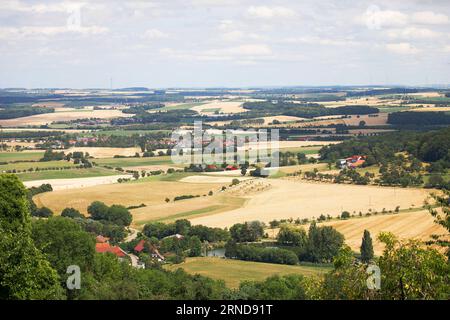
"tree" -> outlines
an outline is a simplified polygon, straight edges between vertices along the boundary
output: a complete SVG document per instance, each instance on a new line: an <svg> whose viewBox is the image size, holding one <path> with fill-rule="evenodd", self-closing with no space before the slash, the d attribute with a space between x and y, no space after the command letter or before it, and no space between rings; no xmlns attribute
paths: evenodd
<svg viewBox="0 0 450 320"><path fill-rule="evenodd" d="M128 209L125 207L121 205L112 205L112 206L108 208L107 215L107 220L117 225L122 226L128 226L131 224L132 220L132 216Z"/></svg>
<svg viewBox="0 0 450 320"><path fill-rule="evenodd" d="M95 241L92 235L82 230L81 226L75 221L69 218L61 217L53 217L46 220L39 220L33 221L32 237L37 248L44 253L51 264L58 272L63 283L65 280L67 267L71 265L79 265L82 271L86 271L92 266L95 250Z"/></svg>
<svg viewBox="0 0 450 320"><path fill-rule="evenodd" d="M94 201L88 206L87 210L89 214L90 214L92 219L97 220L102 220L107 219L108 211L108 206L102 202L98 201Z"/></svg>
<svg viewBox="0 0 450 320"><path fill-rule="evenodd" d="M428 209L431 214L435 219L435 222L443 227L447 230L447 234L442 237L438 237L436 241L438 245L443 247L447 247L447 256L450 262L450 244L447 238L450 231L450 190L443 190L442 195L434 194L431 195L434 201L434 205L438 207L436 209L433 205L427 204Z"/></svg>
<svg viewBox="0 0 450 320"><path fill-rule="evenodd" d="M45 218L49 218L49 217L53 216L53 214L52 210L46 207L36 209L33 213L33 216Z"/></svg>
<svg viewBox="0 0 450 320"><path fill-rule="evenodd" d="M344 242L344 236L333 228L329 226L325 226L317 227L314 221L310 226L308 236L307 254L305 258L314 262L330 262L337 253L342 246Z"/></svg>
<svg viewBox="0 0 450 320"><path fill-rule="evenodd" d="M372 260L374 256L374 252L372 243L372 239L369 231L368 230L364 230L364 232L360 249L361 255L361 259L364 263L368 263Z"/></svg>
<svg viewBox="0 0 450 320"><path fill-rule="evenodd" d="M290 227L286 226L282 226L279 232L277 237L277 241L279 244L298 247L305 248L307 244L307 236L306 232L302 229L294 229Z"/></svg>
<svg viewBox="0 0 450 320"><path fill-rule="evenodd" d="M343 211L341 214L341 219L349 219L350 217L350 213L347 211Z"/></svg>
<svg viewBox="0 0 450 320"><path fill-rule="evenodd" d="M378 263L381 271L381 299L407 300L420 299L444 299L448 300L450 297L450 266L443 255L433 248L425 247L419 241L411 240L404 242L399 241L392 233L380 233L379 240L386 245L383 254L379 259Z"/></svg>
<svg viewBox="0 0 450 320"><path fill-rule="evenodd" d="M0 174L0 225L5 231L9 230L12 232L25 231L30 228L30 217L28 209L27 191L15 174Z"/></svg>
<svg viewBox="0 0 450 320"><path fill-rule="evenodd" d="M66 208L61 212L61 216L63 217L74 218L84 218L84 214L83 216L77 209L71 208Z"/></svg>
<svg viewBox="0 0 450 320"><path fill-rule="evenodd" d="M200 240L197 236L191 236L189 240L189 249L190 247L189 255L190 257L194 257L201 256L202 248L202 244Z"/></svg>
<svg viewBox="0 0 450 320"><path fill-rule="evenodd" d="M43 255L35 246L31 237L31 221L30 214L28 210L27 191L16 175L0 174L0 299L58 299L63 297L57 273L50 265Z"/></svg>
<svg viewBox="0 0 450 320"><path fill-rule="evenodd" d="M230 233L232 238L237 242L253 242L261 238L264 234L264 224L258 221L254 221L252 222L246 222L243 224L238 223L234 225L230 228Z"/></svg>

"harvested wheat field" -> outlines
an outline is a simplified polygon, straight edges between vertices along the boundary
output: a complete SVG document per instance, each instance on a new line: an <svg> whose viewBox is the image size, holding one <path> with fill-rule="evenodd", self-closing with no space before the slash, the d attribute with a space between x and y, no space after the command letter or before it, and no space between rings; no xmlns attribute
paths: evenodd
<svg viewBox="0 0 450 320"><path fill-rule="evenodd" d="M84 111L62 112L58 112L42 114L19 118L13 119L0 120L0 126L9 127L35 125L41 125L50 124L56 121L65 121L81 119L92 118L98 118L107 119L121 117L130 117L134 115L130 114L125 114L118 110L82 110Z"/></svg>
<svg viewBox="0 0 450 320"><path fill-rule="evenodd" d="M197 176L192 176L186 177L180 180L181 182L192 183L222 183L227 184L231 183L234 179L238 179L239 181L243 181L248 180L253 178L249 177L235 177L219 176L203 175L199 175Z"/></svg>
<svg viewBox="0 0 450 320"><path fill-rule="evenodd" d="M141 229L145 223L152 221L172 222L178 219L185 219L202 217L236 209L242 206L245 201L246 200L240 197L235 197L220 191L215 185L215 189L209 185L214 194L212 197L204 193L198 197L190 199L174 201L170 198L171 201L131 210L133 217L133 226L139 229Z"/></svg>
<svg viewBox="0 0 450 320"><path fill-rule="evenodd" d="M257 220L268 222L274 219L291 218L308 218L317 217L322 214L336 216L343 211L356 212L362 211L364 213L370 210L382 212L383 207L390 211L397 206L401 208L420 207L428 196L428 191L421 189L405 189L371 186L365 186L330 184L303 182L284 180L270 179L271 188L251 196L242 208L201 218L192 219L191 223L217 227L229 227L236 223Z"/></svg>
<svg viewBox="0 0 450 320"><path fill-rule="evenodd" d="M135 166L123 167L124 170L144 171L148 172L153 171L160 171L167 172L167 170L172 169L176 170L180 170L180 168L175 166L163 165L144 165L140 166Z"/></svg>
<svg viewBox="0 0 450 320"><path fill-rule="evenodd" d="M217 101L209 103L193 107L190 109L202 114L206 113L214 113L215 110L220 111L218 112L230 114L237 113L246 112L247 110L242 107L243 103L243 102L220 101Z"/></svg>
<svg viewBox="0 0 450 320"><path fill-rule="evenodd" d="M85 214L88 206L94 201L102 201L109 205L116 204L127 206L135 206L144 203L148 207L142 208L151 213L153 209L149 206L164 204L166 198L172 199L177 196L186 195L203 195L212 190L215 194L222 186L222 184L196 184L173 181L136 181L136 182L101 185L79 189L55 191L38 195L33 198L39 207L44 206L48 207L55 212L59 212L66 207L73 207ZM191 199L187 200L179 201L183 206L187 205ZM173 212L166 210L166 215Z"/></svg>
<svg viewBox="0 0 450 320"><path fill-rule="evenodd" d="M68 153L78 152L89 153L89 155L95 158L101 159L106 158L112 158L116 155L128 157L133 156L137 153L141 152L140 148L133 147L129 148L120 148L100 147L73 147L64 152L67 154Z"/></svg>
<svg viewBox="0 0 450 320"><path fill-rule="evenodd" d="M416 211L414 212L407 212L396 214L383 215L379 214L371 217L355 218L347 220L334 221L322 223L320 225L329 225L334 227L345 236L346 242L354 251L359 251L363 233L365 229L370 231L373 241L374 250L377 255L382 254L383 246L376 238L380 232L390 232L403 239L408 239L429 240L431 235L436 234L446 234L446 230L441 226L435 223L433 218L428 211Z"/></svg>
<svg viewBox="0 0 450 320"><path fill-rule="evenodd" d="M130 178L130 175L112 175L110 176L104 176L83 178L61 179L49 179L41 180L25 181L24 184L27 188L33 187L37 187L43 184L51 184L54 191L85 188L94 186L111 184L116 183L119 178Z"/></svg>

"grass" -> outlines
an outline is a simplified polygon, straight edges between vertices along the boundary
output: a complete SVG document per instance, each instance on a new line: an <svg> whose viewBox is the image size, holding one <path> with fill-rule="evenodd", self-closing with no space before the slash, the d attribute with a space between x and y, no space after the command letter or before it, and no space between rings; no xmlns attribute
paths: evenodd
<svg viewBox="0 0 450 320"><path fill-rule="evenodd" d="M289 147L287 148L280 148L280 151L283 152L289 152L287 151L294 153L302 153L306 155L317 154L319 153L319 151L322 147Z"/></svg>
<svg viewBox="0 0 450 320"><path fill-rule="evenodd" d="M81 136L86 137L94 137L92 136L97 135L112 136L110 135L119 136L124 136L141 135L157 133L169 133L172 131L168 130L101 130L99 131L95 131L81 134Z"/></svg>
<svg viewBox="0 0 450 320"><path fill-rule="evenodd" d="M161 156L159 157L135 158L113 158L97 159L93 161L99 165L106 165L114 167L130 167L137 166L160 165L172 165L171 156Z"/></svg>
<svg viewBox="0 0 450 320"><path fill-rule="evenodd" d="M73 167L75 166L73 162L63 161L48 161L44 162L23 162L11 163L3 165L0 165L0 172L6 171L9 170L26 170L31 168L35 169L36 168L46 168L59 167L57 168L66 167Z"/></svg>
<svg viewBox="0 0 450 320"><path fill-rule="evenodd" d="M228 287L233 288L238 288L241 281L261 281L273 275L300 274L306 276L320 276L333 269L327 266L301 265L294 266L235 260L211 257L197 257L195 258L187 258L185 263L165 266L170 270L176 270L180 268L184 269L187 273L204 275L216 279L223 280Z"/></svg>
<svg viewBox="0 0 450 320"><path fill-rule="evenodd" d="M213 205L201 209L193 210L176 214L171 216L169 219L159 219L155 221L162 222L166 222L166 223L177 220L182 219L186 219L187 217L191 217L197 215L202 215L206 213L210 213L217 210L222 208L222 206L220 205Z"/></svg>
<svg viewBox="0 0 450 320"><path fill-rule="evenodd" d="M190 109L194 107L203 105L206 103L182 103L174 105L164 107L156 110L160 111L179 110L183 110Z"/></svg>
<svg viewBox="0 0 450 320"><path fill-rule="evenodd" d="M223 109L219 108L205 108L207 109L202 109L201 112L211 112L209 113L215 112L219 112Z"/></svg>
<svg viewBox="0 0 450 320"><path fill-rule="evenodd" d="M43 157L44 153L45 152L0 152L0 162L24 161L35 161L39 160Z"/></svg>
<svg viewBox="0 0 450 320"><path fill-rule="evenodd" d="M98 168L80 169L58 170L44 171L25 173L21 173L17 174L21 181L45 180L50 179L61 179L82 178L117 175L118 173L114 171L102 168Z"/></svg>

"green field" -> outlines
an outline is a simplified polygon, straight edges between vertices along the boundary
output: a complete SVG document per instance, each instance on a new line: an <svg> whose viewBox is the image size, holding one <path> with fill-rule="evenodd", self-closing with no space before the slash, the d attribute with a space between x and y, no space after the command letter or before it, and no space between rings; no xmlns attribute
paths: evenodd
<svg viewBox="0 0 450 320"><path fill-rule="evenodd" d="M73 167L76 165L72 162L64 161L48 161L44 162L25 162L11 163L3 165L0 165L0 172L6 171L9 170L26 170L31 168L35 169L36 168L53 168L58 167L56 168L65 167Z"/></svg>
<svg viewBox="0 0 450 320"><path fill-rule="evenodd" d="M219 112L223 109L219 108L208 108L200 110L203 112L211 112L209 113L215 112Z"/></svg>
<svg viewBox="0 0 450 320"><path fill-rule="evenodd" d="M45 152L0 152L0 162L24 161L35 161L39 160L43 157L44 153Z"/></svg>
<svg viewBox="0 0 450 320"><path fill-rule="evenodd" d="M50 179L61 179L82 178L117 175L119 173L115 171L96 167L98 168L78 169L60 170L38 171L40 172L21 173L17 174L17 175L21 181L45 180Z"/></svg>
<svg viewBox="0 0 450 320"><path fill-rule="evenodd" d="M289 152L287 151L294 153L302 153L306 155L314 154L318 154L320 149L323 147L289 147L287 148L280 148L279 152Z"/></svg>
<svg viewBox="0 0 450 320"><path fill-rule="evenodd" d="M191 108L205 104L206 103L182 103L178 104L169 106L167 106L156 110L166 111L173 110L180 110L191 109Z"/></svg>
<svg viewBox="0 0 450 320"><path fill-rule="evenodd" d="M92 137L96 135L99 136L99 135L112 136L110 135L119 136L123 136L142 135L156 133L169 133L172 131L168 130L101 130L99 131L94 131L80 134L82 135L80 136L87 137Z"/></svg>
<svg viewBox="0 0 450 320"><path fill-rule="evenodd" d="M295 266L235 260L212 257L198 257L194 258L187 258L185 263L165 267L170 270L175 270L179 268L184 269L187 273L194 274L198 274L217 279L224 280L227 286L231 288L237 288L240 282L245 280L260 281L273 275L300 274L306 276L320 276L331 270L331 267L324 266L302 265Z"/></svg>
<svg viewBox="0 0 450 320"><path fill-rule="evenodd" d="M172 161L170 156L162 156L158 157L136 158L115 158L95 159L95 163L99 165L105 165L115 167L129 167L138 166L161 165L173 165Z"/></svg>

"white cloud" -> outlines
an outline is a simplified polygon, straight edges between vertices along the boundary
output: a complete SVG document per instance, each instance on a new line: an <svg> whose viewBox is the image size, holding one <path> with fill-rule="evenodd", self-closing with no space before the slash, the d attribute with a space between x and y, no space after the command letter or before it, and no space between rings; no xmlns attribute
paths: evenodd
<svg viewBox="0 0 450 320"><path fill-rule="evenodd" d="M407 55L417 54L420 51L409 43L404 42L402 43L394 43L386 44L386 49L391 52L398 54Z"/></svg>
<svg viewBox="0 0 450 320"><path fill-rule="evenodd" d="M416 23L423 24L438 25L447 24L449 23L449 19L445 14L435 13L431 11L419 11L421 12L417 12L412 15L412 21Z"/></svg>
<svg viewBox="0 0 450 320"><path fill-rule="evenodd" d="M296 15L295 11L289 8L278 6L252 6L247 9L247 14L252 17L268 19L273 18L287 18L292 17Z"/></svg>
<svg viewBox="0 0 450 320"><path fill-rule="evenodd" d="M157 29L149 29L145 31L142 37L142 38L147 39L159 39L168 38L169 36L168 34L161 31Z"/></svg>
<svg viewBox="0 0 450 320"><path fill-rule="evenodd" d="M90 35L102 34L108 32L108 29L104 27L94 26L85 27L51 26L24 26L26 27L14 28L9 27L5 28L0 28L0 38L5 39L13 39L21 37L42 36L54 36L62 34L71 33L77 33L85 35L92 34Z"/></svg>
<svg viewBox="0 0 450 320"><path fill-rule="evenodd" d="M225 41L237 41L242 40L245 36L244 32L238 30L234 30L234 31L227 32L222 35L222 39Z"/></svg>
<svg viewBox="0 0 450 320"><path fill-rule="evenodd" d="M237 46L220 49L212 49L205 52L208 55L215 55L238 56L263 56L272 54L272 50L268 45L262 44L248 44L244 45Z"/></svg>
<svg viewBox="0 0 450 320"><path fill-rule="evenodd" d="M450 53L450 45L447 45L443 48L443 52L446 52Z"/></svg>
<svg viewBox="0 0 450 320"><path fill-rule="evenodd" d="M352 46L360 44L359 42L352 39L334 39L316 36L306 36L302 37L292 37L281 40L281 42L288 43L298 43L313 44L328 46Z"/></svg>
<svg viewBox="0 0 450 320"><path fill-rule="evenodd" d="M384 27L394 27L405 26L408 22L408 16L402 12L390 10L382 10L375 6L370 6L366 11L363 16L358 18L359 22L364 24L370 29L380 29Z"/></svg>
<svg viewBox="0 0 450 320"><path fill-rule="evenodd" d="M398 29L388 30L387 35L391 38L414 39L429 39L438 37L442 34L439 32L424 28L410 27L406 27L408 28Z"/></svg>
<svg viewBox="0 0 450 320"><path fill-rule="evenodd" d="M0 3L0 10L8 11L31 12L37 13L60 12L69 12L82 7L87 3L78 1L64 1L46 4L44 3L40 3L32 5L30 4L26 4L21 1L15 0L2 0Z"/></svg>

